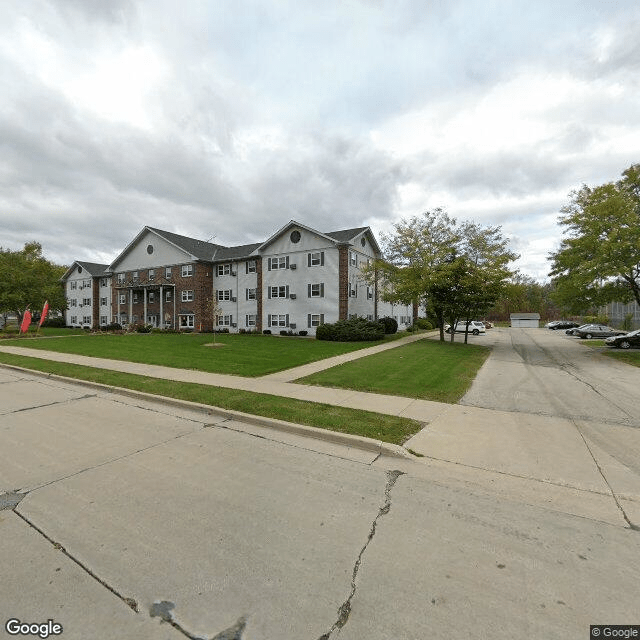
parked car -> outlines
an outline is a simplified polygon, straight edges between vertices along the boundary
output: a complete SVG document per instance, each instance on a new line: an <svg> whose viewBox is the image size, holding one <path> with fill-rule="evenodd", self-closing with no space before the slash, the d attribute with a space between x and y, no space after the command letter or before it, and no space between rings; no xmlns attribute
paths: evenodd
<svg viewBox="0 0 640 640"><path fill-rule="evenodd" d="M555 330L575 328L580 327L579 323L572 321L560 320L562 321L556 321L549 323L548 328L551 330Z"/></svg>
<svg viewBox="0 0 640 640"><path fill-rule="evenodd" d="M468 333L471 333L473 335L478 335L481 333L486 333L486 329L484 323L477 321L470 321L467 323L463 322L457 322L453 330L457 333L465 333L467 325L468 324ZM452 334L451 325L445 325L444 329L446 333Z"/></svg>
<svg viewBox="0 0 640 640"><path fill-rule="evenodd" d="M567 329L565 332L568 335L575 335L575 332L580 329L588 327L592 325L592 323L587 323L574 328Z"/></svg>
<svg viewBox="0 0 640 640"><path fill-rule="evenodd" d="M640 347L640 330L635 330L624 335L612 336L605 339L605 345L611 347L626 349L628 349L633 346Z"/></svg>
<svg viewBox="0 0 640 640"><path fill-rule="evenodd" d="M573 335L583 339L590 339L596 337L607 337L627 334L625 331L617 330L611 327L605 325L591 324L584 327L580 327L575 330Z"/></svg>

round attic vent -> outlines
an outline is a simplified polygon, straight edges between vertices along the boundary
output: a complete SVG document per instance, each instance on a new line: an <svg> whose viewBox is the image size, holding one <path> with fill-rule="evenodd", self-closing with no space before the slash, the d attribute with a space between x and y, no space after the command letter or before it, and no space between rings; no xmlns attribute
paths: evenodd
<svg viewBox="0 0 640 640"><path fill-rule="evenodd" d="M154 248L152 244L149 244L146 249L148 254L150 255L153 253L154 249Z"/></svg>
<svg viewBox="0 0 640 640"><path fill-rule="evenodd" d="M366 241L364 237L362 237L361 240L361 246L364 247L366 243Z"/></svg>
<svg viewBox="0 0 640 640"><path fill-rule="evenodd" d="M82 273L83 270L81 266L78 266L77 271L78 273Z"/></svg>
<svg viewBox="0 0 640 640"><path fill-rule="evenodd" d="M297 230L295 230L291 232L290 236L291 242L296 243L300 242L301 237L301 233Z"/></svg>

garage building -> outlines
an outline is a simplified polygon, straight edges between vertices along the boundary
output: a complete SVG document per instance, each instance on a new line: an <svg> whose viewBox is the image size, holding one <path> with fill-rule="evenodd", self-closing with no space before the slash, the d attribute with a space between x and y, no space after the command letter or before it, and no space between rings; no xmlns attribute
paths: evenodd
<svg viewBox="0 0 640 640"><path fill-rule="evenodd" d="M539 328L540 314L536 313L510 313L511 328Z"/></svg>

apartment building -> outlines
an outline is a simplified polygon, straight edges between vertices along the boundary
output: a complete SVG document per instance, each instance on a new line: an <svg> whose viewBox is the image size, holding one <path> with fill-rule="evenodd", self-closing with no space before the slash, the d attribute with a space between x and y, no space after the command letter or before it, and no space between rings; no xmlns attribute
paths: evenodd
<svg viewBox="0 0 640 640"><path fill-rule="evenodd" d="M230 332L249 331L306 331L313 336L318 325L354 316L372 319L387 316L396 317L401 328L413 322L413 307L382 302L378 285L366 283L361 270L382 254L369 226L323 233L293 220L263 242L230 247L207 242L146 226L109 266L76 262L64 276L68 299L67 324L74 326L103 326L113 321L125 326L138 323L150 324L155 327L202 331L226 327ZM91 312L82 304L82 314L75 313L78 282L91 280L93 292Z"/></svg>
<svg viewBox="0 0 640 640"><path fill-rule="evenodd" d="M109 266L105 264L75 261L64 275L62 279L64 283L67 302L67 308L65 312L65 323L69 326L84 327L88 328L107 325L111 320L111 279L107 271Z"/></svg>

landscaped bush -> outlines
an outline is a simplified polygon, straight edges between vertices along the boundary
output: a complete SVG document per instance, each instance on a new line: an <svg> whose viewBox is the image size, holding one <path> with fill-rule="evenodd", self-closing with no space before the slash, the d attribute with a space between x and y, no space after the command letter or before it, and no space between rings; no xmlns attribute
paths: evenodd
<svg viewBox="0 0 640 640"><path fill-rule="evenodd" d="M398 323L394 318L390 317L384 317L380 318L378 322L382 324L384 328L384 333L388 335L397 333L398 327Z"/></svg>
<svg viewBox="0 0 640 640"><path fill-rule="evenodd" d="M414 324L418 329L425 330L429 330L433 329L433 325L428 319L424 318L417 318L414 323Z"/></svg>
<svg viewBox="0 0 640 640"><path fill-rule="evenodd" d="M308 335L308 331L304 330L300 331L298 335L301 336L306 336Z"/></svg>
<svg viewBox="0 0 640 640"><path fill-rule="evenodd" d="M382 324L376 321L369 321L363 318L354 318L346 320L342 320L332 324L323 324L318 327L316 333L316 339L344 342L361 341L374 341L384 339L384 328Z"/></svg>
<svg viewBox="0 0 640 640"><path fill-rule="evenodd" d="M66 323L64 317L52 317L54 318L49 318L42 323L42 327L55 328L66 328Z"/></svg>
<svg viewBox="0 0 640 640"><path fill-rule="evenodd" d="M272 334L271 330L267 329L265 329L264 331L263 329L263 334L266 335L270 335Z"/></svg>
<svg viewBox="0 0 640 640"><path fill-rule="evenodd" d="M105 328L108 331L121 331L122 329L122 325L116 322L107 325Z"/></svg>

